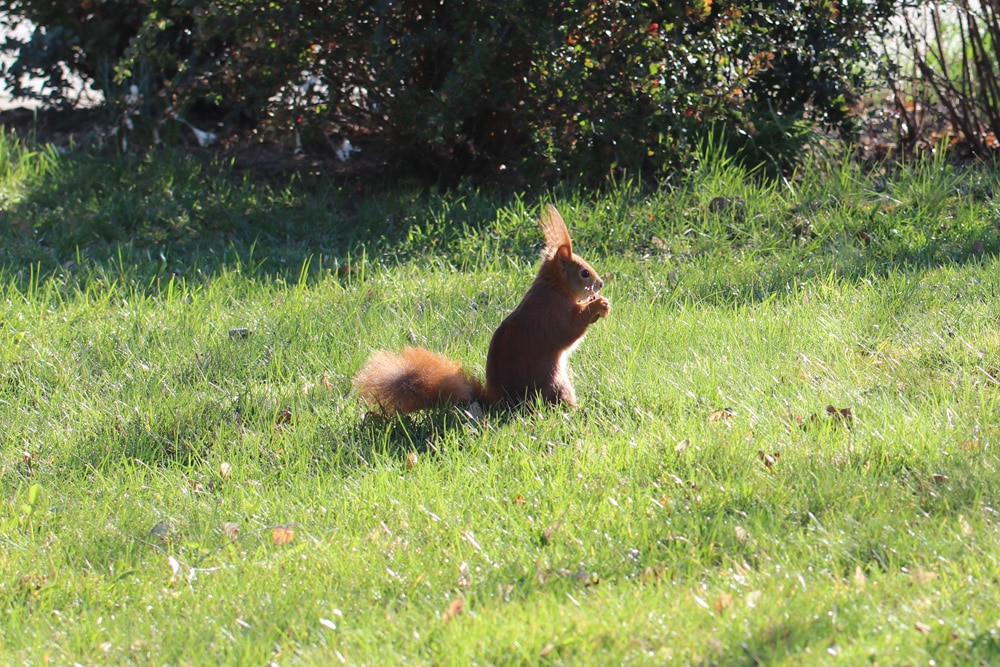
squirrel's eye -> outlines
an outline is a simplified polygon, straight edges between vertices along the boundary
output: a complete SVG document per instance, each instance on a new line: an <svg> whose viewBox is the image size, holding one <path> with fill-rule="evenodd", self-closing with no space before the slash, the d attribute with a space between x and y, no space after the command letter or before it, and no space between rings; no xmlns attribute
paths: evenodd
<svg viewBox="0 0 1000 667"><path fill-rule="evenodd" d="M582 278L586 279L590 277L590 271L586 269L582 269L580 274Z"/></svg>

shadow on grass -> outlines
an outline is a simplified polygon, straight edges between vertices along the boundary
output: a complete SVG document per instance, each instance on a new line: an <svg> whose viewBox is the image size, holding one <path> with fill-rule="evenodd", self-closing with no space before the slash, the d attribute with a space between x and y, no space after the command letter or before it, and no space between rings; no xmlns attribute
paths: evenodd
<svg viewBox="0 0 1000 667"><path fill-rule="evenodd" d="M370 467L380 461L391 460L412 466L415 457L435 457L448 448L463 447L466 439L475 439L481 430L500 426L514 420L527 418L532 413L527 409L504 410L492 409L481 415L478 409L457 405L404 415L384 415L369 413L360 421L345 428L331 429L320 437L326 442L351 443L348 447L337 447L322 465L336 465L342 467Z"/></svg>
<svg viewBox="0 0 1000 667"><path fill-rule="evenodd" d="M204 281L237 264L260 278L316 279L330 271L351 272L347 267L365 253L369 258L406 260L408 253L436 253L453 246L464 233L496 218L500 200L477 194L471 197L441 196L421 188L370 189L335 181L326 173L292 173L284 183L263 183L236 173L232 164L178 150L158 150L144 157L96 155L79 149L60 154L54 149L32 150L13 138L0 135L0 148L12 156L7 170L0 169L0 188L7 188L10 201L0 212L0 229L7 240L0 248L0 274L23 284L71 276L81 283L109 276L146 287L175 276Z"/></svg>
<svg viewBox="0 0 1000 667"><path fill-rule="evenodd" d="M0 143L12 156L0 185L16 191L0 214L0 228L7 240L0 248L0 273L22 287L56 278L85 288L93 281L125 283L151 293L173 277L204 282L235 266L257 278L311 281L332 274L345 279L358 276L359 260L394 263L427 257L475 264L513 253L534 260L535 231L521 224L500 231L490 228L504 209L528 210L531 206L515 196L457 190L443 194L412 187L377 190L335 182L325 173L297 173L282 184L255 182L226 163L176 150L158 150L144 157L95 155L78 149L64 153L30 149L13 138L0 136ZM706 228L689 230L700 237L701 247L669 257L672 265L712 266L711 274L692 287L690 296L720 305L748 305L784 295L806 279L833 275L848 282L865 281L899 271L917 274L937 266L982 261L1000 254L1000 224L974 225L953 220L954 199L970 198L988 209L996 189L992 179L971 175L963 192L955 176L920 186L908 204L850 193L856 202L827 197L745 220L720 221L718 214L687 220L692 197L678 194L659 215ZM607 255L642 256L674 222L655 222L635 212L645 196L631 187L591 195L604 213L579 223L580 245ZM814 234L810 223L787 226L803 214L810 216L842 216L845 227ZM734 262L712 262L718 256L731 256Z"/></svg>

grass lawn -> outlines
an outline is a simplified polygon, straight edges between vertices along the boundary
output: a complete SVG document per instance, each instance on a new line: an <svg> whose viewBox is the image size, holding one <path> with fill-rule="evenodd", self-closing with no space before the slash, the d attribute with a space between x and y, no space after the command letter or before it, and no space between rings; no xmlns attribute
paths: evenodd
<svg viewBox="0 0 1000 667"><path fill-rule="evenodd" d="M988 171L929 163L869 176L846 164L814 167L786 184L761 184L733 165L708 154L689 176L651 192L624 185L601 194L570 192L507 198L461 189L447 194L361 191L302 176L285 185L254 184L223 167L164 152L130 160L31 148L5 135L0 146L0 544L0 662L7 664L667 664L985 664L1000 659L1000 266L1000 177ZM458 409L393 420L365 416L349 381L371 350L419 343L482 371L491 331L514 306L533 276L540 237L532 219L541 200L556 202L573 231L577 251L603 274L613 313L595 325L571 361L580 407L478 419Z"/></svg>

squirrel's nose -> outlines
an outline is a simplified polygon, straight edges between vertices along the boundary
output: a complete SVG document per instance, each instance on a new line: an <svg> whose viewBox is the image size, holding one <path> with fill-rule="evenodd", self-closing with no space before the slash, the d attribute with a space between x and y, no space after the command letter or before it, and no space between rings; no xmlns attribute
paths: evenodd
<svg viewBox="0 0 1000 667"><path fill-rule="evenodd" d="M600 291L604 284L602 279L598 278L595 280L594 287L594 291Z"/></svg>

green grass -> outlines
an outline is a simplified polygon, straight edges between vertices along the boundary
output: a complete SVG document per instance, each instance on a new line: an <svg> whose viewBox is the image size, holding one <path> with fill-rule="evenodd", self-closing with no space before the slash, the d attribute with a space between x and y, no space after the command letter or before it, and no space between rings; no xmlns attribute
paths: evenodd
<svg viewBox="0 0 1000 667"><path fill-rule="evenodd" d="M813 169L784 185L764 185L709 155L683 182L648 193L624 184L605 193L551 195L574 229L577 250L604 274L613 312L593 329L571 361L581 407L475 420L456 410L389 421L366 417L348 382L371 350L417 342L482 370L490 333L531 281L539 238L531 220L539 200L477 193L358 192L304 177L282 186L254 184L222 167L163 152L142 161L32 150L5 136L0 301L0 662L14 664L389 664L402 661L441 664L949 664L988 663L1000 656L1000 475L1000 270L997 175L929 163L875 177L845 166ZM827 414L827 406L852 410L850 423ZM739 202L715 211L710 201L723 194ZM445 621L456 599L463 611Z"/></svg>

